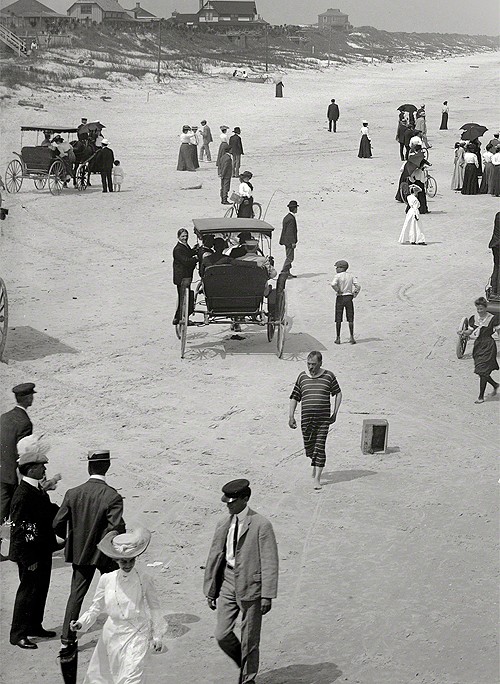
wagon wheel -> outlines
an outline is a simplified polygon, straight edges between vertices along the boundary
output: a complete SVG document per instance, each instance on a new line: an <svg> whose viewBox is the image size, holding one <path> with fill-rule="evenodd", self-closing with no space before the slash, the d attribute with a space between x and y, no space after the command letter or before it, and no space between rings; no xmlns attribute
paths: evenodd
<svg viewBox="0 0 500 684"><path fill-rule="evenodd" d="M79 165L76 175L76 186L79 191L83 191L87 189L88 183L88 171L86 165Z"/></svg>
<svg viewBox="0 0 500 684"><path fill-rule="evenodd" d="M47 176L42 176L44 177L39 177L34 179L34 184L36 189L38 190L42 190L45 188L47 181Z"/></svg>
<svg viewBox="0 0 500 684"><path fill-rule="evenodd" d="M463 337L462 335L458 335L458 340L456 346L456 354L458 359L460 359L464 356L468 340L467 337ZM467 317L464 317L461 322L459 329L459 333L468 329L468 321Z"/></svg>
<svg viewBox="0 0 500 684"><path fill-rule="evenodd" d="M4 281L0 277L0 360L2 359L7 337L8 327L8 303L7 290Z"/></svg>
<svg viewBox="0 0 500 684"><path fill-rule="evenodd" d="M285 342L287 324L286 320L287 314L287 301L286 290L283 290L279 295L277 306L278 313L277 328L277 352L278 358L282 358Z"/></svg>
<svg viewBox="0 0 500 684"><path fill-rule="evenodd" d="M66 177L66 171L63 163L59 160L55 160L51 165L49 169L48 176L48 183L50 192L54 195L58 195L61 193Z"/></svg>
<svg viewBox="0 0 500 684"><path fill-rule="evenodd" d="M260 219L262 215L262 207L260 203L254 202L252 206L253 210L254 218L256 219Z"/></svg>
<svg viewBox="0 0 500 684"><path fill-rule="evenodd" d="M184 358L185 349L186 345L188 324L189 320L189 290L187 287L184 292L182 305L181 312L181 318L178 326L179 330L178 334L180 339L181 345L181 358Z"/></svg>
<svg viewBox="0 0 500 684"><path fill-rule="evenodd" d="M437 183L435 179L431 176L428 176L426 184L426 191L428 196L432 198L436 196L437 192Z"/></svg>
<svg viewBox="0 0 500 684"><path fill-rule="evenodd" d="M5 184L7 192L13 194L18 192L21 188L23 180L23 166L19 160L15 159L9 163L6 170L5 179Z"/></svg>

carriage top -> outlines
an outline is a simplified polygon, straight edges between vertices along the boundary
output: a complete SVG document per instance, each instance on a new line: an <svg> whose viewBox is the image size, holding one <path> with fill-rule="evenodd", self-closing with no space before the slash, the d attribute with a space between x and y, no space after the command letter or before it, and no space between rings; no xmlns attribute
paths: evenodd
<svg viewBox="0 0 500 684"><path fill-rule="evenodd" d="M42 126L36 125L38 126L21 126L21 131L31 131L40 132L49 131L53 133L75 133L79 130L73 126L50 126L46 125Z"/></svg>
<svg viewBox="0 0 500 684"><path fill-rule="evenodd" d="M219 234L238 233L244 231L248 231L252 233L264 235L270 238L274 229L272 225L262 220L247 218L203 218L199 219L192 219L195 233L200 237L206 234Z"/></svg>

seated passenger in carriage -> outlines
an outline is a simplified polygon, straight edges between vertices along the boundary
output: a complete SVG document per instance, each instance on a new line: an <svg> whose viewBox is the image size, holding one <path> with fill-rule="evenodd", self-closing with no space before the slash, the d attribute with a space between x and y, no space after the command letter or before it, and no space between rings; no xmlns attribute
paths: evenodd
<svg viewBox="0 0 500 684"><path fill-rule="evenodd" d="M257 252L259 243L258 240L254 239L251 236L245 240L244 245L246 250L245 254L237 258L236 263L239 261L248 261L253 262L258 266L267 270L270 279L277 277L277 272L272 263L270 258L261 255Z"/></svg>
<svg viewBox="0 0 500 684"><path fill-rule="evenodd" d="M45 130L44 133L44 138L39 146L44 147L50 147L51 143L51 131Z"/></svg>
<svg viewBox="0 0 500 684"><path fill-rule="evenodd" d="M213 247L213 253L205 255L200 266L200 274L202 276L205 269L216 264L229 264L233 263L233 259L223 253L227 246L226 241L220 237L214 238Z"/></svg>
<svg viewBox="0 0 500 684"><path fill-rule="evenodd" d="M70 143L65 141L63 137L57 134L51 142L50 147L63 162L67 175L65 183L72 177L72 166L75 161L75 154Z"/></svg>

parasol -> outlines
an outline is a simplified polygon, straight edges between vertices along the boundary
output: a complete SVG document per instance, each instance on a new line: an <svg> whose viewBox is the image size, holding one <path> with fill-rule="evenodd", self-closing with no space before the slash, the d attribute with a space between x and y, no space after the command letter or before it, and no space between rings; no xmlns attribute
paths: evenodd
<svg viewBox="0 0 500 684"><path fill-rule="evenodd" d="M474 123L467 123L463 125L459 130L466 130L472 127L480 127L480 124Z"/></svg>
<svg viewBox="0 0 500 684"><path fill-rule="evenodd" d="M89 134L96 131L100 133L105 126L101 122L97 121L95 122L89 122L79 127L78 133L80 134L85 133Z"/></svg>
<svg viewBox="0 0 500 684"><path fill-rule="evenodd" d="M398 106L398 111L405 112L413 113L417 111L417 107L415 105L411 104L404 104L399 107Z"/></svg>
<svg viewBox="0 0 500 684"><path fill-rule="evenodd" d="M484 135L484 134L488 129L483 126L472 126L462 132L461 139L463 140L467 140L471 141Z"/></svg>
<svg viewBox="0 0 500 684"><path fill-rule="evenodd" d="M412 165L416 168L420 168L419 167L421 163L425 158L425 156L423 152L419 151L414 153L409 154L407 164ZM411 174L412 170L414 169L409 169Z"/></svg>

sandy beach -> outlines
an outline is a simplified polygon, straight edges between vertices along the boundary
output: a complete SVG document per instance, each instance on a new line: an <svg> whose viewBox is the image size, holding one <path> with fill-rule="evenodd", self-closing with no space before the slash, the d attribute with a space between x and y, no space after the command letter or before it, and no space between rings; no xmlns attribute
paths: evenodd
<svg viewBox="0 0 500 684"><path fill-rule="evenodd" d="M41 113L4 102L0 135L2 172L20 146L20 124L77 124L82 116L100 120L126 174L123 191L103 198L98 176L84 193L69 190L57 198L25 181L20 193L4 197L10 216L1 225L1 270L9 291L10 321L5 364L0 365L2 413L12 407L12 385L35 381L38 393L30 413L36 433L46 433L52 444L48 472L64 476L51 499L60 504L65 490L86 479L85 454L89 448L110 447L114 459L108 480L125 497L125 520L142 522L153 531L153 541L142 559L156 582L169 624L167 652L152 659L152 684L235 684L238 675L213 638L215 620L202 594L203 568L217 518L225 515L219 489L227 480L246 476L254 489L250 505L273 522L280 552L280 593L263 625L260 684L493 684L497 683L498 475L494 467L499 398L475 406L478 388L469 346L463 360L455 358L456 333L461 317L474 314L473 299L482 295L493 266L488 246L499 201L489 195L465 196L450 191L454 145L463 122L476 121L488 127L484 143L498 130L498 52L401 64L363 64L326 71L293 71L284 76L285 98L274 99L274 87L213 78L177 82L166 90L107 87L84 95L33 94L46 105ZM266 218L276 229L273 251L279 268L285 256L278 236L289 199L298 200L299 241L294 269L299 278L287 283L290 324L282 361L262 329L243 327L244 340L233 340L228 326L190 327L184 360L171 322L177 294L172 281L172 249L180 226L192 230L191 218L223 215L215 164L203 164L196 174L175 172L181 127L205 118L216 135L219 125L241 126L245 154L241 168L254 171L255 199L268 209ZM336 373L344 398L335 429L329 437L323 491L314 491L300 436L287 425L289 393L312 348L324 353L324 366ZM404 102L426 103L431 167L439 189L421 223L429 245L419 248L397 244L405 209L394 200L401 163L396 139L397 107ZM57 660L59 639L40 643L38 652L23 652L9 645L8 633L17 583L16 565L1 563L1 683L52 684L61 681ZM356 301L356 346L349 345L345 328L342 346L334 345L334 295L329 285L337 258L348 260L363 289ZM44 627L60 629L72 570L56 555ZM360 449L362 420L369 417L389 420L389 453L363 456ZM79 683L83 679L102 621L81 639ZM374 158L357 159L362 118L369 121ZM329 134L324 114L332 96L341 108L338 134ZM439 131L442 100L450 103L450 131Z"/></svg>

